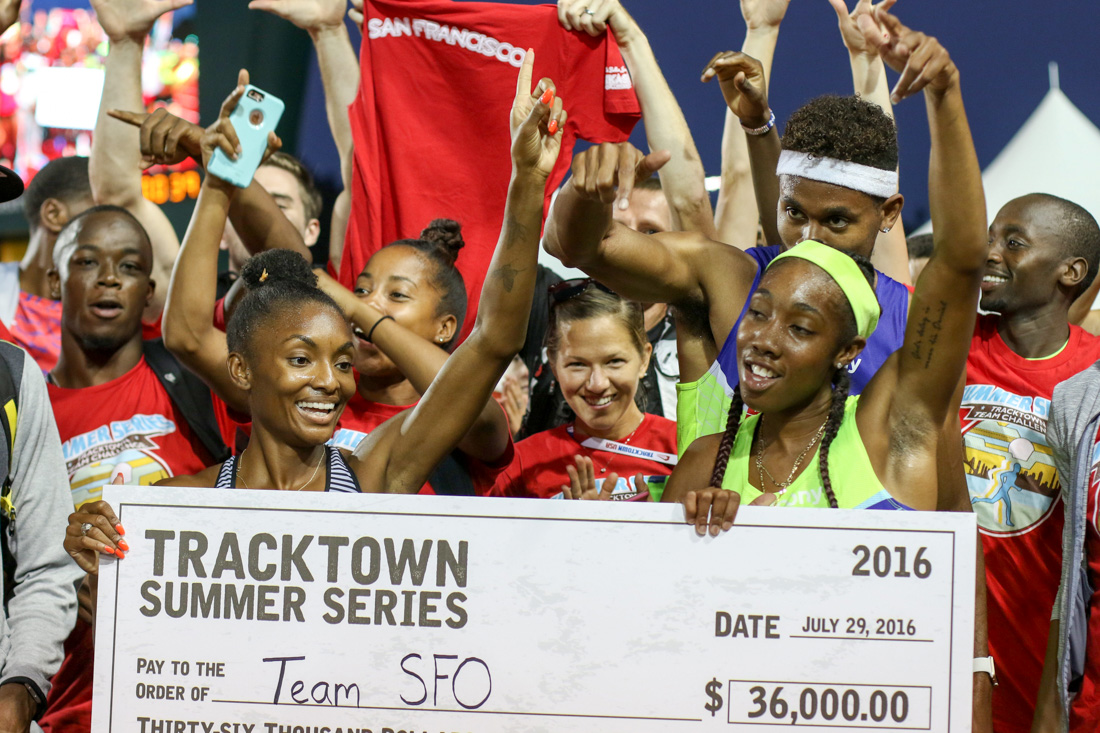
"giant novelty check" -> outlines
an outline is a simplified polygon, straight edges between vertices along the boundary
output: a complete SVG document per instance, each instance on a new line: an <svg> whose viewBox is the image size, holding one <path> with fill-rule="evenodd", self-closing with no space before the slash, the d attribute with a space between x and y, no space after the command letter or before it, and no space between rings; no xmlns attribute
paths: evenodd
<svg viewBox="0 0 1100 733"><path fill-rule="evenodd" d="M814 730L970 730L975 524L971 514L743 508L734 529L718 537L697 537L677 506L466 498L106 487L104 495L123 522L131 551L124 560L103 559L98 596L93 730L150 733L473 733L769 730L761 726L790 725Z"/></svg>

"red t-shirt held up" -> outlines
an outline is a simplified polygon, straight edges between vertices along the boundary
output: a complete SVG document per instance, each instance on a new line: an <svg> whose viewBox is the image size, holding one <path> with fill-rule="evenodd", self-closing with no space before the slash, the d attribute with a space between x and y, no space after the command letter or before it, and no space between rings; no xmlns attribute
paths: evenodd
<svg viewBox="0 0 1100 733"><path fill-rule="evenodd" d="M457 262L470 298L462 336L473 327L481 287L500 232L511 170L509 120L519 67L527 47L536 50L533 83L546 76L553 80L569 116L564 129L561 153L549 181L547 202L570 166L572 148L577 137L597 142L626 140L641 113L623 59L610 33L597 38L561 28L553 5L532 6L439 0L365 0L366 36L361 48L361 81L358 96L349 109L354 142L353 198L339 280L350 288L372 254L390 241L417 236L432 219L444 217L460 221L467 246Z"/></svg>
<svg viewBox="0 0 1100 733"><path fill-rule="evenodd" d="M996 663L999 686L993 689L994 730L1006 733L1030 731L1046 649L1051 614L1060 579L1064 515L1059 481L1045 433L1053 387L1100 360L1100 340L1071 325L1068 344L1052 358L1029 360L1013 352L997 332L997 316L981 316L978 321L968 357L966 380L960 414L965 447L964 470L984 549L987 584L988 644Z"/></svg>

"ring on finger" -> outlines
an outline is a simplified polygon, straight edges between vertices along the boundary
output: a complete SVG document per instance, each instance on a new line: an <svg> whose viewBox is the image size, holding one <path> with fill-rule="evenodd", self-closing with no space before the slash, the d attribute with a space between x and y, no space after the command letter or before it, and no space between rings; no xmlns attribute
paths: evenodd
<svg viewBox="0 0 1100 733"><path fill-rule="evenodd" d="M94 528L93 523L85 522L81 524L80 532L82 536L86 536L90 530Z"/></svg>
<svg viewBox="0 0 1100 733"><path fill-rule="evenodd" d="M590 16L594 16L595 12L588 7L585 7L584 12L586 15Z"/></svg>

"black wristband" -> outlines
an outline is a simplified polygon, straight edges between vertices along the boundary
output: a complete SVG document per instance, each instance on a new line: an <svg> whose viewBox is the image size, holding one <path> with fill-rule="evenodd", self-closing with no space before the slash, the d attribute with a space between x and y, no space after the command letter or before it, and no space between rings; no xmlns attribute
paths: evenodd
<svg viewBox="0 0 1100 733"><path fill-rule="evenodd" d="M395 320L392 316L388 315L384 315L376 321L374 325L371 327L366 336L366 341L372 342L372 337L375 330L379 324L386 320Z"/></svg>

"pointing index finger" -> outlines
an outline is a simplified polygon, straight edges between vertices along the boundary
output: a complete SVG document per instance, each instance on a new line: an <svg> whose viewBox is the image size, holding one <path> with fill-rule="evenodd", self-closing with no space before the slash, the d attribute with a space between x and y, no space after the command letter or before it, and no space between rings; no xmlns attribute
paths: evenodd
<svg viewBox="0 0 1100 733"><path fill-rule="evenodd" d="M517 85L516 96L527 95L531 94L531 81L533 77L533 67L535 55L533 49L529 48L526 52L521 66L517 80Z"/></svg>
<svg viewBox="0 0 1100 733"><path fill-rule="evenodd" d="M132 112L125 110L118 110L112 109L107 111L108 116L134 126L140 127L148 117L148 113L143 112L139 113Z"/></svg>

